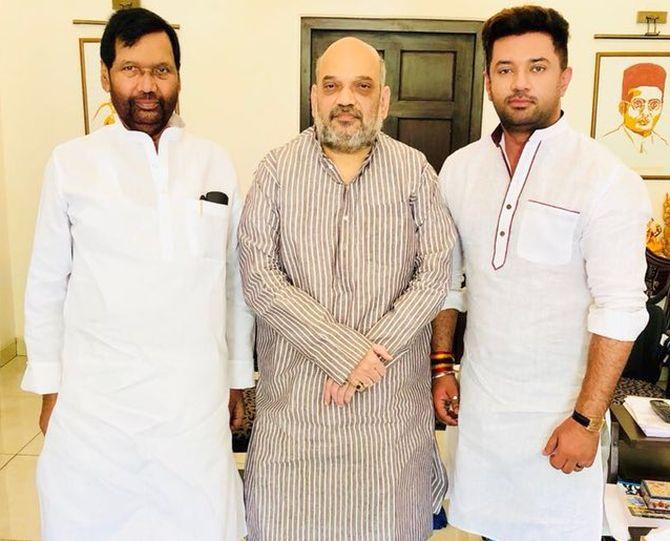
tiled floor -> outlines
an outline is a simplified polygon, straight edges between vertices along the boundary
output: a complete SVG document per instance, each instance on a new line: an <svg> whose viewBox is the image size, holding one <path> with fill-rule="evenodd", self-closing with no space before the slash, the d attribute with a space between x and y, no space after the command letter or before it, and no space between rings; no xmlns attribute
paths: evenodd
<svg viewBox="0 0 670 541"><path fill-rule="evenodd" d="M42 449L43 438L39 431L37 424L41 401L40 397L21 391L19 385L25 365L25 357L18 357L0 368L0 541L40 541L38 500L34 486L34 474L37 457ZM466 534L449 527L433 536L429 541L480 541L479 537Z"/></svg>

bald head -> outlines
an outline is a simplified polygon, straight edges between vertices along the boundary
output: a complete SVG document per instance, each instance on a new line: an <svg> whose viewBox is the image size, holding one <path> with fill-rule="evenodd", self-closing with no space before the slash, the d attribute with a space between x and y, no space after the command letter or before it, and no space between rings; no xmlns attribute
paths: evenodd
<svg viewBox="0 0 670 541"><path fill-rule="evenodd" d="M385 83L385 65L383 60L376 49L367 43L355 37L345 37L332 43L317 60L315 77L318 82L324 77L340 72L344 69L354 74L371 77L382 88Z"/></svg>
<svg viewBox="0 0 670 541"><path fill-rule="evenodd" d="M329 46L316 63L316 82L312 87L310 96L316 132L322 146L335 152L346 153L354 153L371 146L378 134L389 110L390 90L384 83L384 66L379 54L374 48L359 39L348 37L339 40Z"/></svg>

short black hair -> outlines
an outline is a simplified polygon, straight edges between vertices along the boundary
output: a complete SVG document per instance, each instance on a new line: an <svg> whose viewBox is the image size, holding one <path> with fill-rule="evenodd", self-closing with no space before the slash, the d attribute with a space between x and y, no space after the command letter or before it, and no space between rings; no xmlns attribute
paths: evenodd
<svg viewBox="0 0 670 541"><path fill-rule="evenodd" d="M109 70L112 66L116 56L116 43L118 39L127 47L131 47L145 35L158 32L165 32L170 40L176 68L180 70L180 47L177 35L173 27L158 15L144 8L131 8L120 10L113 14L108 21L101 39L100 54L102 60Z"/></svg>
<svg viewBox="0 0 670 541"><path fill-rule="evenodd" d="M569 24L561 14L554 9L531 5L522 6L504 9L487 20L482 29L482 38L485 52L487 73L489 71L494 43L499 39L510 36L515 36L533 32L547 33L551 38L556 52L559 57L561 68L565 69L568 64L568 54Z"/></svg>

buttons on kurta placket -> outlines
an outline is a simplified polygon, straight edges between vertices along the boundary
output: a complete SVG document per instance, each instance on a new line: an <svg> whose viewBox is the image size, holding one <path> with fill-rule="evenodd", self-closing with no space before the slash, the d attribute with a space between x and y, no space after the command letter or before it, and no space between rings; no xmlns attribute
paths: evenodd
<svg viewBox="0 0 670 541"><path fill-rule="evenodd" d="M344 276L342 276L342 268L346 268L347 240L349 209L349 185L341 183L341 202L337 218L337 228L336 251L334 264L336 280L335 287L339 290L345 290Z"/></svg>
<svg viewBox="0 0 670 541"><path fill-rule="evenodd" d="M161 248L162 257L168 260L172 259L174 255L173 228L172 217L172 204L169 192L167 161L167 157L165 154L165 149L161 147L161 151L157 153L152 145L149 154L149 160L151 173L157 195L157 204L158 226Z"/></svg>
<svg viewBox="0 0 670 541"><path fill-rule="evenodd" d="M541 143L540 141L529 140L526 144L507 189L500 213L496 229L496 234L492 262L494 269L498 270L503 266L506 260L509 247L509 238L511 231L517 205L531 170L534 159ZM501 157L507 161L504 155Z"/></svg>

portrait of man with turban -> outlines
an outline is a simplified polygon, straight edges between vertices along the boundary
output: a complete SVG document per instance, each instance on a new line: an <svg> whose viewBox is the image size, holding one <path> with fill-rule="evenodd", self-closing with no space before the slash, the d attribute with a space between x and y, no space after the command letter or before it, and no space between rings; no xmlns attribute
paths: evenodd
<svg viewBox="0 0 670 541"><path fill-rule="evenodd" d="M650 165L659 159L667 161L670 151L670 140L667 135L657 132L657 126L662 115L667 74L663 67L653 62L635 63L623 70L620 101L618 105L618 111L621 116L620 125L601 136L602 141L625 159L632 154L633 164L642 160Z"/></svg>

